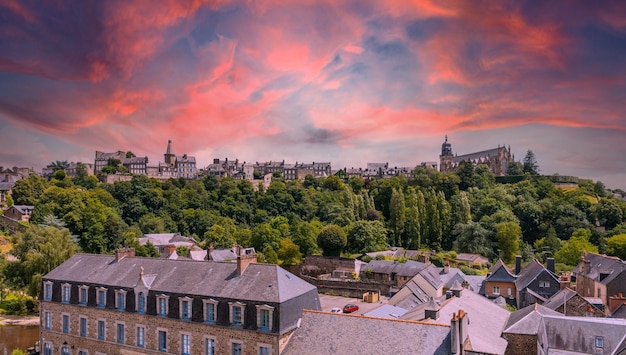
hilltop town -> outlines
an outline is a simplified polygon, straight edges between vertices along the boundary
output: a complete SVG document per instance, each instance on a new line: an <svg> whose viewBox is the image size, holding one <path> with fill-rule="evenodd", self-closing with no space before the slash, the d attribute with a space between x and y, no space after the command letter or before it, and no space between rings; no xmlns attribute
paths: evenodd
<svg viewBox="0 0 626 355"><path fill-rule="evenodd" d="M423 162L411 167L396 167L386 163L370 163L367 167L332 170L330 162L245 162L216 159L206 167L197 168L195 156L176 155L169 140L163 162L153 163L128 151L96 152L94 162L52 162L40 175L27 168L0 169L1 240L0 280L10 300L0 306L6 314L40 313L41 336L37 351L46 354L134 353L221 354L305 354L354 353L439 354L620 353L626 349L626 229L623 190L607 190L602 183L566 176L542 176L531 150L519 163L505 145L470 154L454 154L446 136L438 162Z"/></svg>

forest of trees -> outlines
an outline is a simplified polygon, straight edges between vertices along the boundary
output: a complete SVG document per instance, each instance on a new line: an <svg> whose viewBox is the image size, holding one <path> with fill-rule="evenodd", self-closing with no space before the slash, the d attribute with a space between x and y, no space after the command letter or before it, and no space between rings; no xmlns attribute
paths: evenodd
<svg viewBox="0 0 626 355"><path fill-rule="evenodd" d="M216 248L229 247L236 243L246 247L254 247L264 260L289 265L299 263L304 255L357 255L396 246L413 249L448 250L483 254L493 260L499 258L509 263L519 253L527 260L534 257L542 261L550 255L563 265L575 266L583 250L607 253L626 259L626 224L622 223L626 209L626 202L607 193L601 182L581 180L577 189L557 189L548 178L537 174L538 168L533 156L521 168L526 178L516 184L497 184L488 167L462 163L456 173L442 173L430 168L415 168L415 178L398 177L367 181L357 177L343 179L338 176L316 179L309 175L304 181L284 181L277 177L266 190L255 191L250 181L208 177L196 180L171 179L163 182L140 175L133 176L131 181L105 184L81 170L73 180L59 170L48 180L35 175L14 184L12 198L15 204L36 206L28 230L12 236L15 254L21 262L0 264L5 285L37 292L37 279L75 252L110 253L120 246L135 247L139 256L156 256L154 248L139 245L138 238L147 233L177 233L194 237L204 249L211 243Z"/></svg>

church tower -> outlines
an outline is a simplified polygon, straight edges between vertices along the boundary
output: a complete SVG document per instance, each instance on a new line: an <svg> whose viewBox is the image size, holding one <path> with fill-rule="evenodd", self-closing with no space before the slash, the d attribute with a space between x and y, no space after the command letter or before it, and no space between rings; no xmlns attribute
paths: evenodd
<svg viewBox="0 0 626 355"><path fill-rule="evenodd" d="M448 138L446 134L444 144L443 142L441 151L440 160L440 171L443 172L447 172L451 170L452 166L453 155L450 142L449 144L448 142Z"/></svg>
<svg viewBox="0 0 626 355"><path fill-rule="evenodd" d="M171 166L175 164L175 156L171 151L171 140L168 140L168 143L166 152L164 155L165 163Z"/></svg>

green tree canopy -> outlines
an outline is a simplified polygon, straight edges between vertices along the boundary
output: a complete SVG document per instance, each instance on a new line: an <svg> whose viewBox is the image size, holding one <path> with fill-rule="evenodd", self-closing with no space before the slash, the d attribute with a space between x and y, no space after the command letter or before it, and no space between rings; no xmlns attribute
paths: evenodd
<svg viewBox="0 0 626 355"><path fill-rule="evenodd" d="M347 234L347 250L354 253L364 253L376 251L385 250L388 248L387 239L387 231L380 221L365 221L361 220L356 222L350 226L349 231Z"/></svg>
<svg viewBox="0 0 626 355"><path fill-rule="evenodd" d="M523 169L524 173L527 173L531 175L539 175L539 166L536 159L535 155L532 150L528 150L523 160Z"/></svg>
<svg viewBox="0 0 626 355"><path fill-rule="evenodd" d="M623 260L626 260L626 234L618 234L606 239L606 247L608 255L613 255L618 257Z"/></svg>
<svg viewBox="0 0 626 355"><path fill-rule="evenodd" d="M496 234L498 242L498 246L500 250L503 261L509 263L513 261L516 254L520 252L520 244L522 233L519 224L512 222L504 222L496 224Z"/></svg>
<svg viewBox="0 0 626 355"><path fill-rule="evenodd" d="M556 251L555 258L556 262L565 264L573 267L578 264L583 253L584 252L591 252L598 253L598 248L589 242L589 238L591 237L591 232L586 229L579 229L574 232L569 240L564 243L560 250Z"/></svg>
<svg viewBox="0 0 626 355"><path fill-rule="evenodd" d="M323 228L320 232L318 236L318 246L322 249L325 256L340 256L343 250L347 244L347 236L344 230L340 226L331 224Z"/></svg>

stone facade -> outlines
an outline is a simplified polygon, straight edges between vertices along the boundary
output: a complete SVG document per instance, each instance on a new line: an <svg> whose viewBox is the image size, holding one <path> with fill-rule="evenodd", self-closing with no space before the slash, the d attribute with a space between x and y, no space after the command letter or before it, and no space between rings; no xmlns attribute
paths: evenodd
<svg viewBox="0 0 626 355"><path fill-rule="evenodd" d="M537 334L506 334L506 333L502 335L508 342L506 350L505 355L518 355L537 354Z"/></svg>
<svg viewBox="0 0 626 355"><path fill-rule="evenodd" d="M475 166L483 164L486 165L494 176L505 176L510 163L514 162L514 157L511 153L510 149L503 146L499 146L496 148L478 152L462 155L454 155L452 151L451 146L446 136L445 141L442 145L442 149L440 157L440 172L454 172L462 161L470 162Z"/></svg>
<svg viewBox="0 0 626 355"><path fill-rule="evenodd" d="M42 350L46 344L52 344L52 354L62 354L61 347L65 344L73 350L69 353L76 354L81 350L88 354L111 354L183 354L181 343L183 335L189 335L189 354L206 354L206 338L214 339L215 354L231 354L233 342L241 344L242 354L256 355L260 353L260 347L269 348L269 354L278 354L284 344L284 339L291 333L280 336L275 334L193 322L183 322L179 320L163 317L90 307L50 302L42 302L40 327ZM158 350L158 330L166 331L166 351ZM137 346L137 327L144 327L144 347ZM98 339L98 321L105 321L105 340ZM80 318L87 318L86 335L81 337L80 330ZM122 342L118 341L117 324L124 325L124 336ZM69 325L67 334L63 332L63 314L69 315ZM45 318L46 312L50 313L50 329L46 329Z"/></svg>

